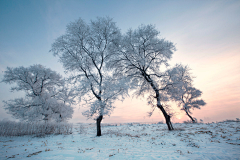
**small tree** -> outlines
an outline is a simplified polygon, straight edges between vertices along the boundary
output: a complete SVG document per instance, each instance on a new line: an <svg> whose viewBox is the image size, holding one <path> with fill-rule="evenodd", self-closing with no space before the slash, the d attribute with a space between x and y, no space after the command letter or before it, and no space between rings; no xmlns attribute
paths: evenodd
<svg viewBox="0 0 240 160"><path fill-rule="evenodd" d="M164 116L169 130L174 130L170 120L170 115L166 112L167 108L162 104L174 98L172 97L178 97L179 93L178 92L179 88L182 84L182 80L184 75L180 74L179 70L184 67L181 65L177 65L173 68L169 68L168 62L171 58L175 47L173 43L159 38L159 33L154 26L150 25L141 25L138 29L134 30L130 30L124 35L119 43L115 43L115 52L118 52L112 61L111 65L108 67L115 68L115 75L121 77L123 76L131 78L131 85L138 87L136 93L138 95L148 95L148 104L155 106L160 109Z"/></svg>
<svg viewBox="0 0 240 160"><path fill-rule="evenodd" d="M191 114L191 110L194 110L195 108L200 109L202 108L200 107L206 105L205 101L204 101L201 99L199 99L202 94L203 93L199 90L195 88L190 86L186 86L185 88L184 86L184 91L181 97L181 101L180 101L179 105L181 108L181 110L185 111L185 112L189 118L190 118L193 123L197 122L196 121L196 118L194 118L189 114Z"/></svg>
<svg viewBox="0 0 240 160"><path fill-rule="evenodd" d="M97 136L101 136L101 127L100 125L104 115L110 115L114 107L113 102L118 99L119 95L124 95L127 90L125 89L127 85L122 81L118 81L113 78L111 73L111 69L106 69L106 65L111 59L113 54L112 49L113 44L119 41L120 34L120 30L116 26L112 19L108 18L97 18L97 20L93 21L89 24L85 23L81 18L76 21L71 23L67 26L67 30L65 34L57 39L52 45L51 51L55 56L59 56L60 60L64 67L66 72L74 73L69 77L74 83L79 94L80 100L86 102L85 104L91 108L82 114L89 118L94 117L97 124Z"/></svg>
<svg viewBox="0 0 240 160"><path fill-rule="evenodd" d="M72 117L73 111L71 104L74 103L74 95L72 91L69 92L65 86L65 82L59 74L52 70L44 67L41 65L34 65L26 68L24 67L13 68L7 67L7 69L4 73L4 77L2 82L9 84L17 83L17 86L11 88L11 91L24 91L26 94L24 98L17 98L12 100L6 101L2 101L6 104L4 106L6 110L16 118L22 120L30 121L43 120L50 120L61 121L66 120Z"/></svg>
<svg viewBox="0 0 240 160"><path fill-rule="evenodd" d="M206 105L206 103L201 99L199 99L202 94L203 93L199 90L193 87L192 81L193 83L193 78L190 73L190 68L187 66L184 67L180 68L178 72L181 76L182 74L182 82L179 87L175 89L176 94L172 97L174 101L178 102L178 106L182 108L180 109L183 110L191 120L194 124L196 122L196 118L194 118L190 115L192 110L195 108L200 109L200 107Z"/></svg>

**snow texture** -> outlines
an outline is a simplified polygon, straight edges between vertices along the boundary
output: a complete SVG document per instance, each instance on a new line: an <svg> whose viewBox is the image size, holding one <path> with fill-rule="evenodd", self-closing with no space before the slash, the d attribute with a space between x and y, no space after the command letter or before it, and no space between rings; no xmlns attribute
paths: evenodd
<svg viewBox="0 0 240 160"><path fill-rule="evenodd" d="M23 136L21 137L0 137L0 159L2 160L11 158L16 159L51 159L55 160L68 159L133 159L240 159L240 122L235 122L226 121L224 122L206 124L202 123L190 124L174 124L175 131L168 131L165 124L143 124L139 123L119 124L103 124L101 137L95 137L95 124L74 124L73 133L68 135L52 135L44 137Z"/></svg>

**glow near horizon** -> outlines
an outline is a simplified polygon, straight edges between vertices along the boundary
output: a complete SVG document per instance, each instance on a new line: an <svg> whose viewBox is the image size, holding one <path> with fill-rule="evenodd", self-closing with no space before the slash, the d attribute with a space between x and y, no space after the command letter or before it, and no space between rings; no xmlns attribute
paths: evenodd
<svg viewBox="0 0 240 160"><path fill-rule="evenodd" d="M181 63L190 67L195 78L194 83L196 88L200 89L203 93L202 98L208 103L201 110L193 110L193 116L204 121L218 121L226 119L240 118L240 86L239 82L240 78L240 20L238 17L240 14L240 1L140 1L134 0L126 2L118 1L45 1L23 1L1 0L0 5L0 78L2 78L3 72L7 66L12 67L24 66L27 67L34 64L41 64L54 70L64 75L63 69L57 58L48 52L52 44L57 37L63 34L68 23L81 17L88 22L98 16L111 16L123 32L130 28L136 29L140 24L155 24L163 37L175 43L177 48L170 63L172 64ZM111 116L105 118L103 122L155 122L164 120L161 112L156 109L152 117L148 119L147 114L151 109L147 104L145 99L128 98L123 102L116 102L116 108ZM22 96L22 94L9 92L10 86L0 83L0 119L9 118L2 106L3 106L2 100L7 100ZM92 120L87 121L80 113L86 108L76 107L72 122L93 122ZM178 111L175 106L174 109L178 112L173 121L180 122L188 119L184 113Z"/></svg>

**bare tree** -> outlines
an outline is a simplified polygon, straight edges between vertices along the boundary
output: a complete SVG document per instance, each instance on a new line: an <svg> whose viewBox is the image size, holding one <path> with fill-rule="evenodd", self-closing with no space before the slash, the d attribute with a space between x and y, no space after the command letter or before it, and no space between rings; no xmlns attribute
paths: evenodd
<svg viewBox="0 0 240 160"><path fill-rule="evenodd" d="M27 95L23 98L17 98L13 100L3 101L5 104L5 109L16 118L18 119L30 121L43 120L52 120L61 121L66 120L72 117L73 111L71 104L74 103L74 96L73 92L68 90L65 86L65 82L63 78L59 74L52 70L44 67L41 65L34 65L27 68L23 67L13 68L7 67L7 69L4 73L4 77L1 82L9 84L17 83L17 86L11 88L11 91L24 91Z"/></svg>
<svg viewBox="0 0 240 160"><path fill-rule="evenodd" d="M115 22L113 22L111 18L105 17L107 18L98 18L94 21L92 21L88 24L86 23L80 18L76 21L71 23L67 26L67 30L65 34L57 39L52 45L51 51L55 55L59 56L60 60L64 67L66 72L71 72L72 74L70 78L77 86L76 90L78 90L81 101L86 102L85 105L89 105L90 109L82 114L89 118L94 116L97 124L97 136L101 136L101 125L100 125L104 115L110 115L114 107L113 104L114 101L119 98L119 95L124 95L126 92L126 85L123 80L122 82L112 78L111 69L106 69L106 65L111 59L112 55L114 55L112 48L113 44L118 42L120 37L120 30L116 26Z"/></svg>
<svg viewBox="0 0 240 160"><path fill-rule="evenodd" d="M115 67L115 75L120 77L125 76L131 78L131 85L134 85L138 87L136 93L138 95L148 95L148 104L155 106L160 109L164 116L169 130L173 130L174 129L171 123L169 114L166 110L167 108L162 104L179 97L179 88L182 84L183 75L179 72L183 67L182 65L177 65L171 68L169 68L168 62L171 58L175 47L173 43L159 38L159 33L154 26L150 25L141 25L138 29L134 30L129 30L122 38L122 40L115 44L114 50L119 53L112 59L110 67Z"/></svg>

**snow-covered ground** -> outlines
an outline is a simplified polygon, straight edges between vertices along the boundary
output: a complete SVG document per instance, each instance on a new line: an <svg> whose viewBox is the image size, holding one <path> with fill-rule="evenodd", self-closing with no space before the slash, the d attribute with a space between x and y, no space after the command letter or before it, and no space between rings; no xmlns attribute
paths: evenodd
<svg viewBox="0 0 240 160"><path fill-rule="evenodd" d="M42 137L25 136L13 137L0 137L0 160L9 159L53 159L57 160L80 159L140 159L240 159L240 122L221 122L223 123L199 124L174 124L175 131L168 131L166 124L141 124L139 123L114 125L104 124L102 125L102 137L96 137L96 129L94 124L74 124L73 134L67 135L54 135Z"/></svg>

